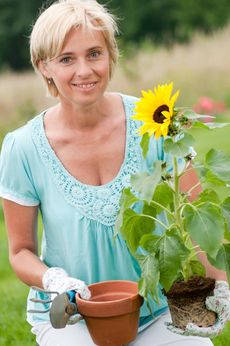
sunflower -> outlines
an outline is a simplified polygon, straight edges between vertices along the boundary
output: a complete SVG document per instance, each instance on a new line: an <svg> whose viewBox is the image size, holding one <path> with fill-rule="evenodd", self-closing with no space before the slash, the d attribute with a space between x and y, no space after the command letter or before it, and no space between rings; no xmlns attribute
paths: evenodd
<svg viewBox="0 0 230 346"><path fill-rule="evenodd" d="M173 108L176 101L179 95L179 90L172 96L171 95L173 87L173 83L169 83L171 84L158 85L158 87L153 90L148 90L148 92L142 90L143 97L137 102L134 110L136 114L131 118L145 122L138 130L139 134L142 135L146 132L150 136L154 134L157 140L161 135L166 137L168 133L168 129L172 119L173 113Z"/></svg>

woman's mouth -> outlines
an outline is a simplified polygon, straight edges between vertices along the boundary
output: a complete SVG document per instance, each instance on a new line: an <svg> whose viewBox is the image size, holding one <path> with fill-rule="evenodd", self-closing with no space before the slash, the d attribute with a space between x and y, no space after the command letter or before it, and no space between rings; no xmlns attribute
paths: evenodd
<svg viewBox="0 0 230 346"><path fill-rule="evenodd" d="M72 85L80 89L85 90L89 90L93 88L96 84L98 82L92 82L90 83L72 83Z"/></svg>

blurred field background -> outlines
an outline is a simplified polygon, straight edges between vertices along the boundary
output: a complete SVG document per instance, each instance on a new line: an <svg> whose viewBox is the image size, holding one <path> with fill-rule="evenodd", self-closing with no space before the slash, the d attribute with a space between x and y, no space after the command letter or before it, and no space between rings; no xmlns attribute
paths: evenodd
<svg viewBox="0 0 230 346"><path fill-rule="evenodd" d="M120 62L114 77L109 86L109 90L140 96L141 89L148 89L160 83L174 82L174 88L181 91L178 106L203 107L203 112L215 113L218 121L230 121L230 64L230 47L229 43L230 31L230 25L214 31L208 35L195 32L189 42L177 43L165 46L160 46L147 40L138 46L122 44ZM14 72L8 68L1 70L0 77L0 145L5 134L23 124L39 112L57 102L57 101L47 96L41 78L31 71ZM0 207L0 299L1 303L0 312L0 346L24 346L35 345L34 337L29 332L30 328L25 321L25 307L28 288L18 280L9 265L8 258L7 240L2 211ZM201 155L211 147L221 149L230 153L230 128L226 127L215 132L198 130L194 133L197 140L195 148ZM214 340L215 346L230 346L230 323L221 335Z"/></svg>

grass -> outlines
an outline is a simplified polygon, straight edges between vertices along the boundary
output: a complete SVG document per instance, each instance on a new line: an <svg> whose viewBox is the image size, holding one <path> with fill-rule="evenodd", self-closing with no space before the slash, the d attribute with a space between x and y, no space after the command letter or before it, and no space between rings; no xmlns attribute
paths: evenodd
<svg viewBox="0 0 230 346"><path fill-rule="evenodd" d="M0 323L0 346L28 346L35 345L35 338L30 332L30 327L26 320L26 299L28 292L28 287L19 281L13 272L9 264L8 257L8 248L2 212L0 212L0 278L1 282L0 289L1 304Z"/></svg>
<svg viewBox="0 0 230 346"><path fill-rule="evenodd" d="M229 43L230 26L212 36L207 37L202 35L196 36L189 45L177 45L168 50L162 48L150 47L145 51L134 49L131 58L122 58L117 71L110 85L111 90L140 96L140 89L146 89L151 88L158 83L164 83L173 80L176 89L181 89L180 101L182 105L191 106L196 103L199 97L205 95L211 97L217 101L223 101L230 108L230 79L225 77L229 75L229 62L230 48ZM0 314L0 346L28 346L35 345L35 339L30 332L30 326L25 322L26 316L26 299L28 291L28 287L20 282L14 274L9 266L6 234L1 209L0 211L0 295L1 299ZM41 79L32 72L26 72L21 74L5 73L0 76L0 94L5 96L0 99L0 142L6 132L21 125L38 112L54 104L57 101L46 97ZM212 132L197 129L194 133L196 138L197 148L202 154L207 151L210 146L230 152L229 127ZM230 346L230 322L221 335L214 340L215 346ZM226 113L226 121L230 114Z"/></svg>

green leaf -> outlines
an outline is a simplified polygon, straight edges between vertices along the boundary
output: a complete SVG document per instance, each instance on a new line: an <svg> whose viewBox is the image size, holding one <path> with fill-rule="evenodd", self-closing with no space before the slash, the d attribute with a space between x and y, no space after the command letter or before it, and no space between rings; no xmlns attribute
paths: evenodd
<svg viewBox="0 0 230 346"><path fill-rule="evenodd" d="M193 165L193 166L196 170L197 173L199 177L199 180L203 180L206 179L206 175L208 171L207 167L206 169L205 166L200 162L198 162L194 160Z"/></svg>
<svg viewBox="0 0 230 346"><path fill-rule="evenodd" d="M167 232L160 242L159 262L160 270L160 282L166 291L168 291L172 285L174 281L176 281L183 267L183 264L191 252L186 248L180 238L175 234L171 233L171 237Z"/></svg>
<svg viewBox="0 0 230 346"><path fill-rule="evenodd" d="M229 285L230 283L230 244L223 244L218 253L216 257L216 259L214 259L209 256L208 257L209 262L214 266L219 269L225 271L226 271L228 279Z"/></svg>
<svg viewBox="0 0 230 346"><path fill-rule="evenodd" d="M221 128L225 127L229 125L229 123L217 123L209 122L205 123L203 122L195 121L192 126L194 128L199 128L212 130L213 129Z"/></svg>
<svg viewBox="0 0 230 346"><path fill-rule="evenodd" d="M212 171L208 170L206 172L205 182L211 186L215 187L216 186L225 186L226 184L226 182L225 182L214 174Z"/></svg>
<svg viewBox="0 0 230 346"><path fill-rule="evenodd" d="M154 201L160 204L164 207L171 206L173 201L173 190L167 183L163 182L156 187L152 200L153 201L152 205L154 206ZM155 206L156 209L158 214L164 209L159 206Z"/></svg>
<svg viewBox="0 0 230 346"><path fill-rule="evenodd" d="M157 243L161 237L157 235L153 234L146 234L142 236L140 240L140 246L145 250L149 252L149 253L158 252L158 249L156 247Z"/></svg>
<svg viewBox="0 0 230 346"><path fill-rule="evenodd" d="M206 124L206 123L198 121L194 121L196 122L193 122L192 126L193 128L204 129L209 129L209 128Z"/></svg>
<svg viewBox="0 0 230 346"><path fill-rule="evenodd" d="M127 209L124 211L123 218L123 223L121 227L120 231L123 237L126 241L128 247L132 254L135 255L136 251L139 246L140 240L144 234L148 234L151 233L154 227L154 220L151 219L146 217L146 218L141 215L141 216L136 213L131 209Z"/></svg>
<svg viewBox="0 0 230 346"><path fill-rule="evenodd" d="M153 206L152 206L145 201L143 206L142 213L146 215L150 215L151 216L156 217L157 213L157 209Z"/></svg>
<svg viewBox="0 0 230 346"><path fill-rule="evenodd" d="M194 139L190 134L186 133L184 133L184 137L175 142L170 138L166 139L164 143L164 148L165 152L177 157L183 157L187 156L190 152L190 148L193 144L194 143Z"/></svg>
<svg viewBox="0 0 230 346"><path fill-rule="evenodd" d="M230 123L217 123L209 122L205 124L207 125L205 126L209 126L207 127L212 130L213 129L222 128L230 125Z"/></svg>
<svg viewBox="0 0 230 346"><path fill-rule="evenodd" d="M210 169L218 178L218 179L226 181L226 182L230 182L230 168L229 170L230 164L230 156L225 154L224 152L213 149L211 149L206 155L205 161L206 167Z"/></svg>
<svg viewBox="0 0 230 346"><path fill-rule="evenodd" d="M140 145L142 149L142 153L145 160L148 152L149 146L149 144L150 138L148 134L146 132L142 137L140 144Z"/></svg>
<svg viewBox="0 0 230 346"><path fill-rule="evenodd" d="M208 202L205 202L203 205L191 207L189 205L185 207L183 215L184 216L185 226L191 237L201 248L203 250L212 257L215 258L218 252L223 240L224 236L224 220L219 208Z"/></svg>
<svg viewBox="0 0 230 346"><path fill-rule="evenodd" d="M196 205L201 203L202 202L211 202L219 204L218 203L220 202L218 194L213 190L209 188L204 190L200 193L198 199L192 204Z"/></svg>
<svg viewBox="0 0 230 346"><path fill-rule="evenodd" d="M225 264L225 270L227 274L229 285L230 283L230 244L224 244L223 247L224 258Z"/></svg>
<svg viewBox="0 0 230 346"><path fill-rule="evenodd" d="M209 122L205 123L201 121L194 121L192 125L193 128L203 129L212 130L216 129L220 129L222 128L230 125L230 123L219 123ZM199 117L195 119L202 119L202 116ZM209 116L203 116L203 118L207 118Z"/></svg>
<svg viewBox="0 0 230 346"><path fill-rule="evenodd" d="M141 261L140 258L138 261L140 265L142 273L141 278L139 281L139 294L145 298L146 300L149 292L155 301L157 297L157 296L159 280L160 275L159 272L159 265L158 260L155 256L154 254L150 254L150 255L143 257Z"/></svg>
<svg viewBox="0 0 230 346"><path fill-rule="evenodd" d="M212 119L216 117L208 115L202 115L197 113L192 110L189 109L185 111L184 110L183 114L185 117L191 120L201 119L208 118Z"/></svg>
<svg viewBox="0 0 230 346"><path fill-rule="evenodd" d="M221 270L225 270L225 262L224 253L224 249L223 245L222 245L217 254L216 258L214 259L208 255L207 256L209 262L215 267Z"/></svg>
<svg viewBox="0 0 230 346"><path fill-rule="evenodd" d="M136 174L131 176L131 183L135 191L136 191L140 194L140 198L149 202L151 201L154 192L156 187L160 181L161 179L162 166L161 168L162 161L156 161L154 165L154 170L152 175L149 175L149 174L145 172Z"/></svg>
<svg viewBox="0 0 230 346"><path fill-rule="evenodd" d="M229 242L230 240L230 197L227 197L223 202L221 205L221 207L225 220L226 229L225 230L225 240L226 238Z"/></svg>
<svg viewBox="0 0 230 346"><path fill-rule="evenodd" d="M226 225L224 236L225 240L228 240L226 241L230 242L230 232L228 228L227 227Z"/></svg>
<svg viewBox="0 0 230 346"><path fill-rule="evenodd" d="M126 209L132 205L139 200L136 196L132 193L130 188L125 188L122 192L122 194L120 200L120 206L124 208L122 209Z"/></svg>
<svg viewBox="0 0 230 346"><path fill-rule="evenodd" d="M198 260L193 260L189 263L191 268L192 274L192 275L196 275L204 277L206 272L204 265Z"/></svg>
<svg viewBox="0 0 230 346"><path fill-rule="evenodd" d="M130 188L125 188L122 192L120 200L120 209L115 223L114 232L114 236L115 236L119 233L121 226L123 222L123 216L124 210L128 208L135 203L139 199L131 192Z"/></svg>

